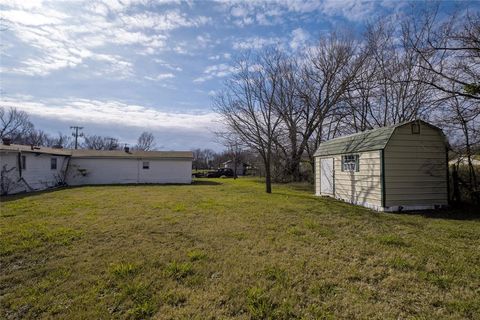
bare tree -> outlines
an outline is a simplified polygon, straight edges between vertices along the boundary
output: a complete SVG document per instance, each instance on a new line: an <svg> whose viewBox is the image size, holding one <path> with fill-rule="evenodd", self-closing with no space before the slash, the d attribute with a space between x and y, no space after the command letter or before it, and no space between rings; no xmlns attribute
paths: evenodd
<svg viewBox="0 0 480 320"><path fill-rule="evenodd" d="M74 140L72 140L72 137L61 133L62 132L58 132L56 136L47 136L45 143L45 146L57 148L73 148L75 144Z"/></svg>
<svg viewBox="0 0 480 320"><path fill-rule="evenodd" d="M21 143L21 140L29 134L34 128L32 123L30 122L28 114L25 112L12 107L0 107L0 138L9 137L12 141L12 143Z"/></svg>
<svg viewBox="0 0 480 320"><path fill-rule="evenodd" d="M113 138L94 135L86 136L85 134L83 147L86 149L103 150L116 150L119 148L118 139Z"/></svg>
<svg viewBox="0 0 480 320"><path fill-rule="evenodd" d="M47 133L40 129L34 129L33 127L33 129L29 131L26 135L22 137L21 142L21 144L39 146L47 146L50 139L50 138Z"/></svg>
<svg viewBox="0 0 480 320"><path fill-rule="evenodd" d="M479 13L454 14L444 21L438 17L438 7L427 7L418 18L406 19L403 23L404 32L408 38L408 43L418 54L421 60L417 63L419 67L429 72L430 77L413 79L418 83L425 83L448 95L456 95L480 101L480 93L480 17Z"/></svg>
<svg viewBox="0 0 480 320"><path fill-rule="evenodd" d="M237 170L242 161L242 155L244 144L241 138L235 132L216 132L216 135L220 142L226 149L224 153L227 157L227 161L232 161L234 174L234 179L238 178L237 177Z"/></svg>
<svg viewBox="0 0 480 320"><path fill-rule="evenodd" d="M192 149L193 155L193 161L192 165L195 170L204 169L210 169L214 160L217 156L216 152L210 149L202 149L198 148L193 150Z"/></svg>
<svg viewBox="0 0 480 320"><path fill-rule="evenodd" d="M457 166L462 165L466 165L467 173L467 180L463 181L463 185L471 195L479 188L479 183L473 159L476 150L480 150L480 109L476 101L456 95L450 99L446 100L441 112L437 113L437 121L444 129L448 133L450 137L451 146L456 153L458 162Z"/></svg>
<svg viewBox="0 0 480 320"><path fill-rule="evenodd" d="M154 149L155 147L155 140L154 135L150 132L145 132L147 131L143 132L142 132L137 141L137 143L135 147L136 150L149 151Z"/></svg>
<svg viewBox="0 0 480 320"><path fill-rule="evenodd" d="M258 152L262 158L265 168L266 193L271 193L272 174L271 170L272 150L281 119L277 115L274 109L275 97L278 85L279 70L275 67L278 65L276 61L281 58L277 51L268 50L258 55L247 55L242 59L236 62L237 73L233 75L231 79L226 81L224 91L214 100L214 108L220 115L227 129L240 137L245 144Z"/></svg>
<svg viewBox="0 0 480 320"><path fill-rule="evenodd" d="M336 126L332 127L329 123L333 123L332 119L340 119L345 116L341 113L341 107L345 98L345 94L349 89L353 80L363 65L365 56L360 53L354 40L347 35L339 35L334 33L328 37L324 38L308 53L307 61L302 68L298 85L299 97L302 104L302 119L300 135L301 141L297 156L298 161L305 150L309 157L312 171L314 166L314 154L320 142L334 134ZM327 128L326 136L323 135Z"/></svg>
<svg viewBox="0 0 480 320"><path fill-rule="evenodd" d="M342 118L343 125L352 127L354 132L362 131L381 126L385 126L403 122L418 118L428 118L428 113L436 104L431 86L422 82L414 81L414 79L428 79L428 72L417 65L421 59L418 53L409 46L407 34L400 29L397 24L383 20L380 20L367 26L365 34L365 47L363 48L364 62L351 83L350 89L346 94L346 104L347 108L344 112L346 116Z"/></svg>

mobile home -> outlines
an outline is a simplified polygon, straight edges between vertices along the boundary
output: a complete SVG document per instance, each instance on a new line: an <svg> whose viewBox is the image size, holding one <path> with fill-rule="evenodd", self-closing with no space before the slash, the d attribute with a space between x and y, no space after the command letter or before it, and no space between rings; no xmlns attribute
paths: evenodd
<svg viewBox="0 0 480 320"><path fill-rule="evenodd" d="M127 148L123 150L108 151L63 149L9 144L0 144L0 194L11 194L43 190L64 185L125 184L189 184L192 180L192 166L193 154L189 151L131 151Z"/></svg>

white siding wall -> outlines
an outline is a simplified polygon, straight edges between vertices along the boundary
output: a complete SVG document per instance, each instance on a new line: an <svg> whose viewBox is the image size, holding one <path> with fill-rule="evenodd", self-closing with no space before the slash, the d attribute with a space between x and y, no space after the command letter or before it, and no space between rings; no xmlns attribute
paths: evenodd
<svg viewBox="0 0 480 320"><path fill-rule="evenodd" d="M381 209L381 201L382 197L381 184L381 164L380 151L372 151L368 152L354 153L359 155L359 160L360 168L358 172L350 172L348 171L342 172L341 163L341 155L327 156L334 158L334 181L335 197L350 203L362 205L375 209ZM320 187L320 158L316 157L316 172L315 176L316 184L316 194L321 196Z"/></svg>
<svg viewBox="0 0 480 320"><path fill-rule="evenodd" d="M444 139L440 132L428 126L421 124L420 134L412 134L410 124L396 129L385 149L385 179L386 207L393 207L389 209L397 210L400 205L406 209L410 208L415 209L431 208L436 205L448 205L447 184L446 152Z"/></svg>
<svg viewBox="0 0 480 320"><path fill-rule="evenodd" d="M140 183L178 183L187 184L191 183L191 160L127 159L102 158L72 158L71 160L67 182L70 185L99 184L117 184ZM143 169L143 161L148 161L150 169ZM82 175L79 170L85 171L86 175Z"/></svg>
<svg viewBox="0 0 480 320"><path fill-rule="evenodd" d="M315 179L315 193L318 197L319 196L321 195L320 182L320 157L315 157Z"/></svg>
<svg viewBox="0 0 480 320"><path fill-rule="evenodd" d="M10 172L3 174L5 175L4 179L5 187L4 187L9 194L16 193L24 191L25 187L24 185L17 182L19 178L18 166L17 153L7 152L0 152L0 171L4 168Z"/></svg>
<svg viewBox="0 0 480 320"><path fill-rule="evenodd" d="M58 156L46 154L25 153L25 152L21 155L26 157L26 169L22 169L22 176L28 185L28 186L23 182L15 182L15 187L9 192L10 194L29 191L38 191L57 186L59 182L63 179L64 172L68 158L64 156ZM9 177L17 181L19 180L18 160L18 153L7 153L1 152L1 166L7 164L7 168L11 168L15 167L15 169L9 173ZM57 169L52 171L51 167L51 158L57 158Z"/></svg>

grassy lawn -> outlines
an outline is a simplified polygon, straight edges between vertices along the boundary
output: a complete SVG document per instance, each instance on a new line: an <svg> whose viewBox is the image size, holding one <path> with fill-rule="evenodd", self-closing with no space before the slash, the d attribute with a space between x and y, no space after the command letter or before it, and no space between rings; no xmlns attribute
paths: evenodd
<svg viewBox="0 0 480 320"><path fill-rule="evenodd" d="M265 195L263 183L253 180L210 179L187 186L112 186L74 188L2 199L0 217L0 319L46 318L85 319L129 318L188 319L331 319L338 318L361 319L439 319L480 319L480 221L475 219L460 220L401 214L381 214L333 200L314 197L309 187L298 185L274 186L274 194Z"/></svg>

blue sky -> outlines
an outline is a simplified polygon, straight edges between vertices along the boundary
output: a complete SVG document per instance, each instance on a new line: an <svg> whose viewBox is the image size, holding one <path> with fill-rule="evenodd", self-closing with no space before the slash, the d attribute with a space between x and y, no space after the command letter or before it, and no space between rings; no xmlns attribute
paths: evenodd
<svg viewBox="0 0 480 320"><path fill-rule="evenodd" d="M232 60L244 50L254 50L270 45L278 45L289 51L300 50L333 29L345 29L359 34L367 21L379 16L395 16L409 11L411 3L396 1L355 1L351 0L299 1L169 1L135 0L61 1L23 0L19 1L3 0L0 5L2 18L1 45L1 106L13 106L28 112L36 126L52 134L61 131L68 134L70 125L83 125L85 134L100 134L119 138L120 142L133 144L140 133L144 130L154 132L158 147L164 149L223 148L215 142L213 132L221 126L211 108L211 96L220 89L224 80L235 71L231 66ZM479 2L443 2L442 12L447 15L453 8L478 7Z"/></svg>

